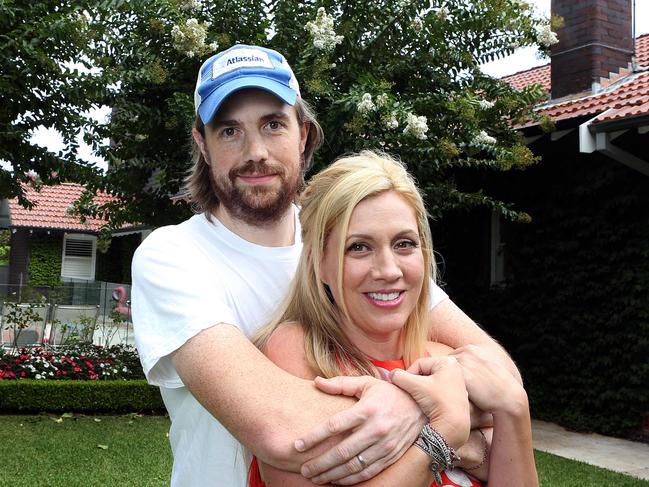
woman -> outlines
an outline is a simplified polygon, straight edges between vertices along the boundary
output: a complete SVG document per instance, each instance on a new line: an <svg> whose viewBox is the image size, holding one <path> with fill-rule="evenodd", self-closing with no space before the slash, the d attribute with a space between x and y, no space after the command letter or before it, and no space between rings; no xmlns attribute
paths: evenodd
<svg viewBox="0 0 649 487"><path fill-rule="evenodd" d="M431 236L424 204L413 180L402 165L386 156L366 151L356 156L342 158L312 178L301 198L301 214L303 251L289 295L278 317L257 335L255 342L276 364L297 376L305 378L347 376L390 376L393 382L411 394L429 418L439 448L448 458L467 441L470 428L469 399L478 407L494 415L494 438L488 472L491 485L536 485L526 394L514 377L495 364L488 364L476 347L455 351L444 345L428 341L429 331L424 322L430 305L434 266ZM382 482L386 485L428 485L434 480L445 485L474 486L483 485L461 472L446 472L436 476L416 466L434 462L423 453L431 454L421 439L394 465L367 483ZM301 486L321 482L322 478L306 479L299 475L261 465L262 475L268 485ZM319 382L319 386L334 392L342 385L339 378L330 384ZM360 469L373 454L369 451L357 456ZM481 467L484 474L486 455L478 465L457 465L462 468ZM251 476L255 485L256 467L254 463ZM395 370L408 368L414 375ZM448 459L440 462L446 467L450 467Z"/></svg>

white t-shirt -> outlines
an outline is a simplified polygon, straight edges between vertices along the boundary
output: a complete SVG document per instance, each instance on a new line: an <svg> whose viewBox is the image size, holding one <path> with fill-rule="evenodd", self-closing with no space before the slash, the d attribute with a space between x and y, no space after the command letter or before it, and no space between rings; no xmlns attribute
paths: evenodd
<svg viewBox="0 0 649 487"><path fill-rule="evenodd" d="M233 324L249 337L270 318L286 294L297 265L301 250L301 229L295 209L295 244L288 247L264 247L248 242L226 228L214 217L209 222L204 214L194 216L181 224L157 229L138 247L133 260L132 309L136 343L147 379L152 385L158 385L172 422L169 436L174 458L171 484L175 487L227 486L242 487L246 485L250 459L240 444L186 389L170 361L169 354L203 330L220 323ZM432 286L432 307L448 296L436 286Z"/></svg>

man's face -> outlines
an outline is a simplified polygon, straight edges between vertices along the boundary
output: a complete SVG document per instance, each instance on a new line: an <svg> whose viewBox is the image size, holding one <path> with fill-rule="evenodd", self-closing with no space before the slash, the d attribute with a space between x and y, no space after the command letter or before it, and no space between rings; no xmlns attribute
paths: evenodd
<svg viewBox="0 0 649 487"><path fill-rule="evenodd" d="M294 107L286 104L270 93L256 89L247 89L235 93L226 100L210 124L205 127L205 139L195 130L194 136L206 160L211 167L212 185L220 203L216 213L227 212L229 217L257 226L273 222L282 217L293 201L303 182L303 156L308 130L306 124L300 127Z"/></svg>

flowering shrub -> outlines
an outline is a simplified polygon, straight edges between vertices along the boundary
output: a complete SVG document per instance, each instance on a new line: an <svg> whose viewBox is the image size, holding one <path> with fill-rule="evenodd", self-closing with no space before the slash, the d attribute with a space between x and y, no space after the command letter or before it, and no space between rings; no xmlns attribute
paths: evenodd
<svg viewBox="0 0 649 487"><path fill-rule="evenodd" d="M68 380L118 380L143 379L144 375L135 348L127 345L116 345L109 347L104 347L93 345L75 345L64 349L52 350L46 350L42 348L32 349L22 349L16 354L10 354L0 351L0 380L5 379Z"/></svg>

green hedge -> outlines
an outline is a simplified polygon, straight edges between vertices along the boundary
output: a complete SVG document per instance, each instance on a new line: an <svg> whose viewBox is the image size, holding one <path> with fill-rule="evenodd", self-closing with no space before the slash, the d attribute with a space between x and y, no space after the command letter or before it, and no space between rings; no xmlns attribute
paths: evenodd
<svg viewBox="0 0 649 487"><path fill-rule="evenodd" d="M145 380L115 381L89 381L4 380L0 382L0 413L18 412L23 413L48 412L116 413L136 412L164 412L165 408L158 388L147 384Z"/></svg>
<svg viewBox="0 0 649 487"><path fill-rule="evenodd" d="M469 274L463 284L455 281L450 293L459 305L479 322L509 350L521 369L535 417L560 423L572 429L593 431L616 436L637 437L644 417L649 413L649 203L648 178L614 161L574 156L573 160L554 155L538 166L510 178L506 189L517 192L520 206L533 216L530 225L510 225L506 234L506 261L509 280L504 288L487 290L485 285L471 287Z"/></svg>

